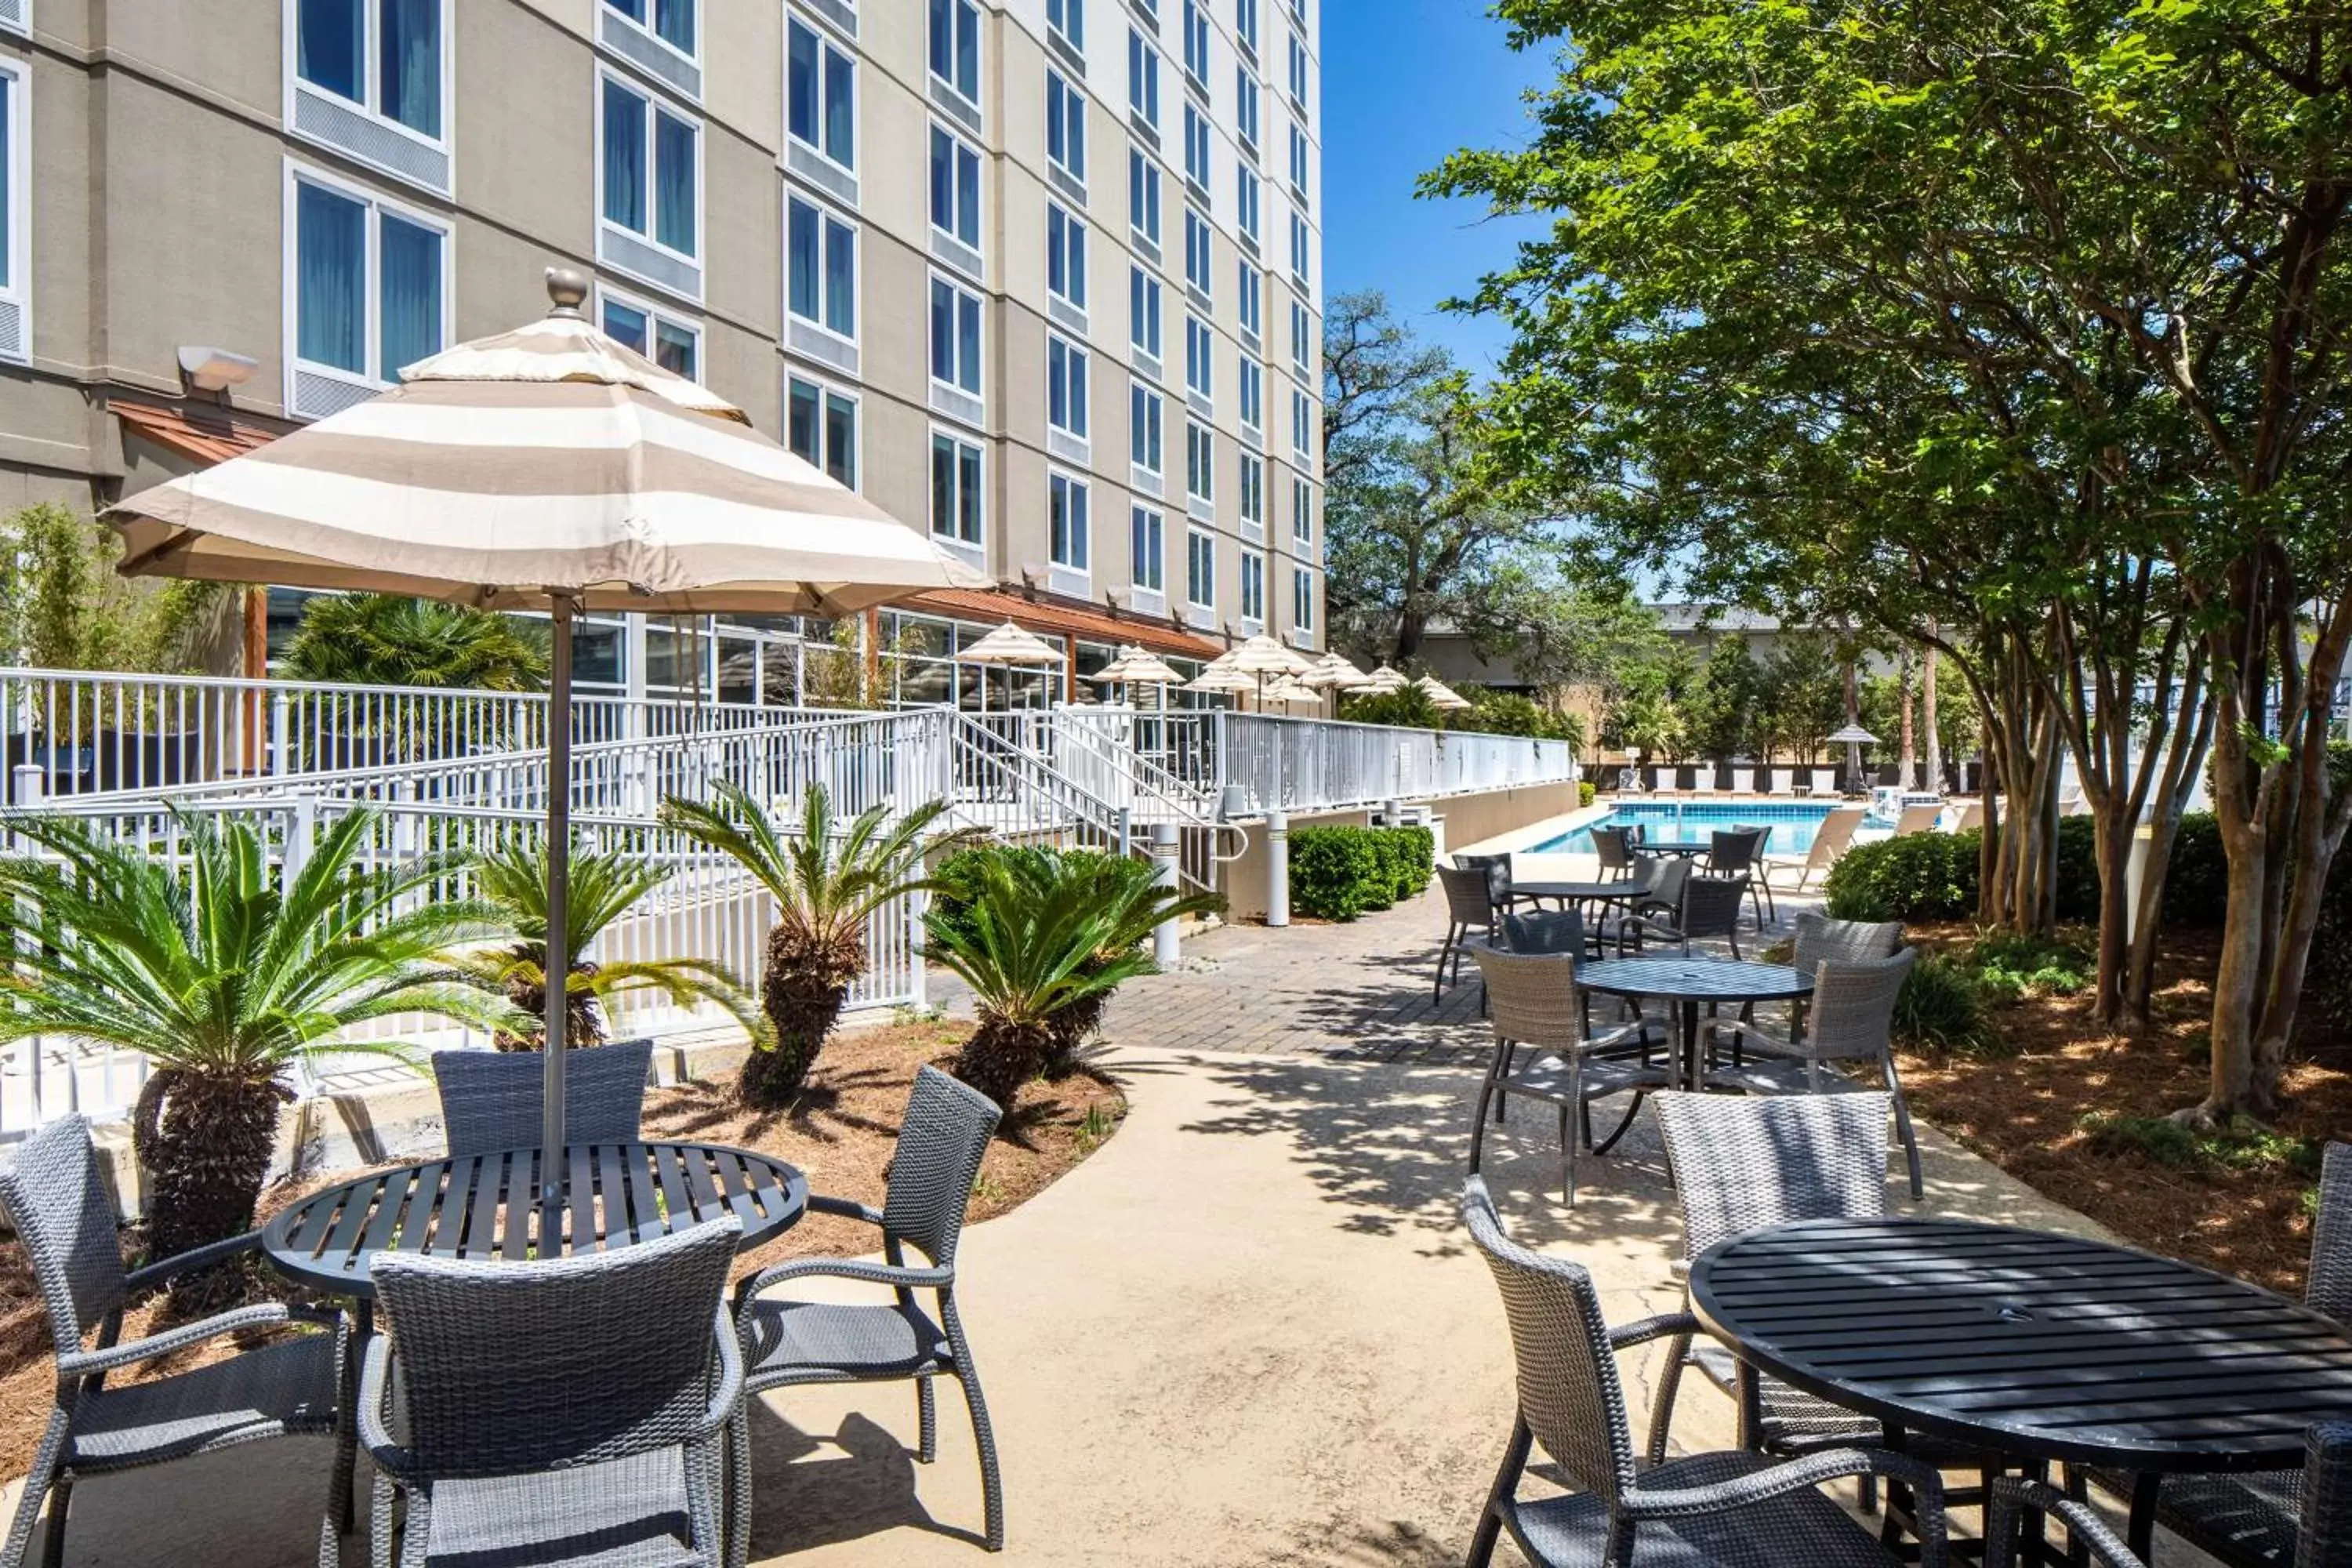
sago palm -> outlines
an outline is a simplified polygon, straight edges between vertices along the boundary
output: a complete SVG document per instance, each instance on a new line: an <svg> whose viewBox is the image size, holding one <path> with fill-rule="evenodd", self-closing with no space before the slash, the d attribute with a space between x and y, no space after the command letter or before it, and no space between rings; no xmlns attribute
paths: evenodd
<svg viewBox="0 0 2352 1568"><path fill-rule="evenodd" d="M691 958L591 962L584 956L597 937L672 876L674 868L625 853L583 852L575 847L568 861L565 931L567 1046L590 1047L604 1044L612 1004L623 995L654 992L678 1007L714 1003L755 1032L759 1019L738 979L717 963ZM501 994L533 1022L500 1034L496 1040L502 1050L536 1050L544 1046L548 933L548 858L544 837L513 837L478 857L473 868L482 897L508 921L515 940L504 946L464 957L460 966L486 988Z"/></svg>
<svg viewBox="0 0 2352 1568"><path fill-rule="evenodd" d="M352 1026L404 1014L423 1014L492 1029L512 1026L512 1007L454 974L439 955L500 932L499 915L485 903L432 896L457 867L446 857L375 868L362 864L374 824L368 814L352 811L321 830L296 874L283 878L254 826L181 816L177 853L168 856L103 837L76 819L12 813L0 825L38 852L0 861L0 908L20 910L15 970L0 973L0 1044L41 1036L140 1052L153 1068L134 1110L134 1148L149 1179L148 1237L152 1256L170 1256L248 1228L271 1155L286 1068L323 1056L362 1053L408 1057L402 1046L338 1040Z"/></svg>
<svg viewBox="0 0 2352 1568"><path fill-rule="evenodd" d="M802 1086L854 983L869 961L865 930L871 916L896 900L931 885L919 873L927 852L968 837L931 833L947 805L932 801L892 820L887 807L873 806L839 829L827 790L814 784L803 795L800 819L789 833L746 790L721 785L709 803L670 797L662 805L662 818L702 845L733 858L776 900L780 919L769 937L761 979L761 1002L773 1037L758 1042L740 1076L740 1093L752 1105L772 1109L789 1104Z"/></svg>
<svg viewBox="0 0 2352 1568"><path fill-rule="evenodd" d="M1155 886L1150 866L1120 857L982 853L965 882L967 900L955 913L927 912L928 957L948 968L972 988L980 1026L958 1056L957 1076L1009 1110L1019 1089L1075 1042L1070 1016L1093 1016L1118 984L1156 966L1142 943L1159 922L1215 909L1221 901L1213 894L1189 895Z"/></svg>

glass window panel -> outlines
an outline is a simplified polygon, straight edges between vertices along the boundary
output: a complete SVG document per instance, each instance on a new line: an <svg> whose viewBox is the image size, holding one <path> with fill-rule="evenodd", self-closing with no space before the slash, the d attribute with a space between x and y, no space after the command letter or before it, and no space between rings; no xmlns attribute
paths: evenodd
<svg viewBox="0 0 2352 1568"><path fill-rule="evenodd" d="M441 133L441 78L440 0L379 0L379 65L381 113L425 135L438 138Z"/></svg>
<svg viewBox="0 0 2352 1568"><path fill-rule="evenodd" d="M15 237L13 153L15 142L13 111L16 101L16 79L0 74L0 289L13 284L13 246Z"/></svg>
<svg viewBox="0 0 2352 1568"><path fill-rule="evenodd" d="M442 345L442 236L437 232L385 214L380 218L380 375L394 380L401 368L438 352Z"/></svg>
<svg viewBox="0 0 2352 1568"><path fill-rule="evenodd" d="M613 300L606 300L603 311L603 329L609 337L641 353L647 353L649 321L645 312Z"/></svg>
<svg viewBox="0 0 2352 1568"><path fill-rule="evenodd" d="M978 447L960 445L958 456L959 488L959 521L962 540L977 544L982 539L980 505L982 493L981 454Z"/></svg>
<svg viewBox="0 0 2352 1568"><path fill-rule="evenodd" d="M930 374L939 381L953 383L954 321L955 295L952 287L939 279L931 282L930 342Z"/></svg>
<svg viewBox="0 0 2352 1568"><path fill-rule="evenodd" d="M690 257L697 252L697 183L696 131L691 125L667 114L656 115L656 160L658 183L656 237L662 245Z"/></svg>
<svg viewBox="0 0 2352 1568"><path fill-rule="evenodd" d="M930 165L929 177L930 219L933 226L950 233L954 230L953 142L943 130L933 127L930 135Z"/></svg>
<svg viewBox="0 0 2352 1568"><path fill-rule="evenodd" d="M366 211L361 203L303 182L297 194L297 312L298 353L300 358L360 374L366 373Z"/></svg>
<svg viewBox="0 0 2352 1568"><path fill-rule="evenodd" d="M981 390L981 306L976 297L958 292L958 384L966 391L977 395Z"/></svg>
<svg viewBox="0 0 2352 1568"><path fill-rule="evenodd" d="M604 164L603 215L606 219L641 234L646 230L646 119L649 107L644 99L606 79L603 85L603 127Z"/></svg>
<svg viewBox="0 0 2352 1568"><path fill-rule="evenodd" d="M656 326L655 361L665 368L691 380L698 377L697 357L698 339L692 331L663 321Z"/></svg>
<svg viewBox="0 0 2352 1568"><path fill-rule="evenodd" d="M364 0L300 0L297 16L297 68L299 79L353 101L363 101Z"/></svg>
<svg viewBox="0 0 2352 1568"><path fill-rule="evenodd" d="M696 0L655 0L655 32L681 52L690 56L696 52Z"/></svg>
<svg viewBox="0 0 2352 1568"><path fill-rule="evenodd" d="M828 157L846 167L855 165L856 110L854 64L848 57L828 47L824 53L824 84L825 93L824 149Z"/></svg>
<svg viewBox="0 0 2352 1568"><path fill-rule="evenodd" d="M788 22L787 89L788 132L793 135L814 146L819 141L819 43L813 29L797 20Z"/></svg>
<svg viewBox="0 0 2352 1568"><path fill-rule="evenodd" d="M967 245L977 247L979 241L980 186L980 163L977 155L959 143L956 148L957 190L957 223L954 232Z"/></svg>
<svg viewBox="0 0 2352 1568"><path fill-rule="evenodd" d="M821 464L820 390L809 383L793 379L788 381L787 444L793 454L813 464Z"/></svg>
<svg viewBox="0 0 2352 1568"><path fill-rule="evenodd" d="M856 484L856 403L837 394L828 394L825 400L826 471L840 483L854 489Z"/></svg>
<svg viewBox="0 0 2352 1568"><path fill-rule="evenodd" d="M821 320L821 283L819 216L813 205L795 199L788 203L788 300L792 313L810 321Z"/></svg>
<svg viewBox="0 0 2352 1568"><path fill-rule="evenodd" d="M827 218L825 226L824 247L825 326L845 336L856 335L856 231L845 225Z"/></svg>
<svg viewBox="0 0 2352 1568"><path fill-rule="evenodd" d="M955 480L954 443L946 437L934 436L932 445L931 486L931 516L933 531L950 536L954 534L953 502Z"/></svg>

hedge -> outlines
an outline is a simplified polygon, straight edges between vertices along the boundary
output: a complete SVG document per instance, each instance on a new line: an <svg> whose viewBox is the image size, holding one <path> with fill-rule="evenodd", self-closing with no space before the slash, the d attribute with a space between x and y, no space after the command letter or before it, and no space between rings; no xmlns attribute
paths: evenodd
<svg viewBox="0 0 2352 1568"><path fill-rule="evenodd" d="M1876 920L1945 920L1968 918L1978 907L1979 830L1958 834L1916 834L1855 845L1834 865L1823 885L1828 911L1837 918ZM2227 870L2215 818L2208 812L2184 815L2176 836L2167 875L2163 917L2168 925L2183 928L2217 927L2226 901ZM2058 918L2069 921L2095 921L2099 908L2095 824L2087 816L2061 819L2058 851ZM2352 921L2347 921L2347 957L2352 957Z"/></svg>
<svg viewBox="0 0 2352 1568"><path fill-rule="evenodd" d="M1426 827L1370 828L1339 826L1293 829L1288 839L1291 905L1297 913L1318 919L1350 921L1364 911L1388 908L1397 900L1418 895L1433 877L1433 834Z"/></svg>

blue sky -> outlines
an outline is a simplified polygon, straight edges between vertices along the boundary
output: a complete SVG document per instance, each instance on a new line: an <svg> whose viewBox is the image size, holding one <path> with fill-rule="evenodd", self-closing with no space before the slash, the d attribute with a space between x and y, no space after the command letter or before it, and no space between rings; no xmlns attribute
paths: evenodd
<svg viewBox="0 0 2352 1568"><path fill-rule="evenodd" d="M1478 277L1508 260L1514 242L1539 225L1486 220L1476 203L1415 200L1415 179L1459 146L1519 146L1528 134L1520 91L1551 77L1549 52L1515 55L1505 47L1503 26L1486 15L1485 0L1328 0L1323 19L1325 284L1329 294L1373 287L1386 290L1392 307L1424 336L1445 344L1474 372L1490 369L1507 337L1496 321L1441 313L1439 300L1468 291Z"/></svg>

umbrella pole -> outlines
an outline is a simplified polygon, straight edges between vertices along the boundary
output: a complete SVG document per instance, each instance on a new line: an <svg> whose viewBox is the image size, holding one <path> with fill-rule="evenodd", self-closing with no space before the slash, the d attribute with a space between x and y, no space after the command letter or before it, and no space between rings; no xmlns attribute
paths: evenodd
<svg viewBox="0 0 2352 1568"><path fill-rule="evenodd" d="M573 606L571 595L558 591L551 595L551 637L549 692L549 746L547 936L544 980L546 1035L543 1052L543 1113L541 1167L542 1256L546 1255L550 1228L562 1207L566 1047L568 1032L567 906L570 801L572 641Z"/></svg>

